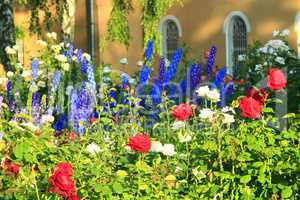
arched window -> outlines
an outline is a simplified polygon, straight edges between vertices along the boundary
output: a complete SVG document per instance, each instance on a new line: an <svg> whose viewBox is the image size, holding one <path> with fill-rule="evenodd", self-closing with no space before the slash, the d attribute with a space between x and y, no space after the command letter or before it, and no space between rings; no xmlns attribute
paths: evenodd
<svg viewBox="0 0 300 200"><path fill-rule="evenodd" d="M298 54L298 58L300 58L300 11L299 11L296 16L295 23L295 30L297 34L297 44Z"/></svg>
<svg viewBox="0 0 300 200"><path fill-rule="evenodd" d="M160 23L161 43L162 53L164 57L168 58L168 60L171 60L173 55L173 54L179 46L179 38L180 38L182 34L180 25L178 20L176 17L168 15L162 19Z"/></svg>
<svg viewBox="0 0 300 200"><path fill-rule="evenodd" d="M226 53L227 65L229 69L229 73L234 75L238 73L239 66L240 66L244 55L247 53L247 36L249 31L250 33L250 25L248 20L246 16L242 13L238 11L234 11L229 14L225 21L224 26L224 31L226 35Z"/></svg>

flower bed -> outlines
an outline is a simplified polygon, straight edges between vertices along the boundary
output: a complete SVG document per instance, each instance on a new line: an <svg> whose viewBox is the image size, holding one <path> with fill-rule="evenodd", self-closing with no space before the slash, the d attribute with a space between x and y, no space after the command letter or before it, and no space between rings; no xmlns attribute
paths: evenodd
<svg viewBox="0 0 300 200"><path fill-rule="evenodd" d="M40 58L33 59L31 78L27 78L25 70L16 63L16 72L9 75L6 90L2 94L0 128L1 132L0 151L2 158L0 174L0 199L176 199L299 199L300 171L300 156L299 117L295 114L288 114L283 117L288 120L288 124L283 130L278 127L275 112L272 108L278 101L270 97L274 91L281 92L286 86L286 77L279 68L272 67L268 72L266 88L252 87L240 97L232 101L228 101L228 87L232 85L232 81L226 81L224 69L220 69L213 74L213 64L216 51L214 46L207 61L205 82L199 88L202 67L196 64L191 67L190 79L179 81L193 84L180 84L176 89L181 88L184 93L184 102L170 83L174 79L182 53L182 49L176 52L170 66L165 66L165 59L160 60L160 77L150 80L152 56L148 49L137 82L124 73L120 77L120 86L116 87L109 77L114 77L110 68L105 68L95 74L88 54L84 54L69 44L55 44L54 34L49 34L48 42L38 41L45 47ZM98 79L106 82L101 84L100 93L96 92L96 83ZM12 49L8 49L13 61L14 55Z"/></svg>

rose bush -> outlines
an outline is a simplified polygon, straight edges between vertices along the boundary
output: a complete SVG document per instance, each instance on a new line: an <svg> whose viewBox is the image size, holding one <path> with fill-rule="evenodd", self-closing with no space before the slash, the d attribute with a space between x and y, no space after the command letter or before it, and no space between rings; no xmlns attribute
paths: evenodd
<svg viewBox="0 0 300 200"><path fill-rule="evenodd" d="M67 199L71 200L86 199L208 199L271 199L278 200L299 198L300 184L299 170L300 162L300 116L291 113L283 116L289 123L282 129L276 125L277 118L272 107L277 102L272 97L270 88L254 86L226 107L219 105L222 95L217 87L217 81L212 85L206 85L195 90L200 102L187 100L184 104L176 105L179 100L164 94L172 91L162 92L162 99L157 100L154 95L144 95L139 98L135 94L134 88L123 75L120 88L112 88L108 85L101 85L97 106L93 104L89 95L90 90L78 92L69 95L72 89L64 87L65 82L60 82L59 87L66 96L59 96L56 91L54 100L41 98L39 107L30 93L21 95L26 101L22 103L25 107L18 108L18 104L14 103L17 109L9 106L11 94L15 94L16 88L7 96L7 91L1 91L0 116L0 155L2 159L0 171L0 199L45 199L52 200ZM76 71L85 71L86 61L74 61L72 54L72 63L69 70ZM46 61L60 69L59 60L65 62L61 55L55 58L47 57ZM84 115L86 104L93 108L91 115ZM36 113L42 114L42 123L36 123ZM78 77L91 81L91 75L84 74ZM284 87L284 81L276 82L271 81L273 85ZM48 105L53 105L53 113L45 112ZM49 79L56 83L58 77L52 74ZM24 83L25 89L33 85L33 81ZM65 123L70 116L74 117L71 121L77 125ZM66 109L69 115L57 114ZM58 46L50 47L51 51L57 51ZM147 76L149 71L145 70L142 80ZM156 94L149 86L145 90ZM151 125L147 124L149 118L153 120ZM147 104L151 100L157 104ZM18 94L13 100L18 100ZM81 112L71 113L75 110ZM101 78L108 77L104 74ZM70 99L71 104L65 99Z"/></svg>

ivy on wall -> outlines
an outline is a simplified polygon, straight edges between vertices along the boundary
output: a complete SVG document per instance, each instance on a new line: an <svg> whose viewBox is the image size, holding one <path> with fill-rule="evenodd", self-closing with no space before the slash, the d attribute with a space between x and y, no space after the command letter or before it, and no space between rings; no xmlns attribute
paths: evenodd
<svg viewBox="0 0 300 200"><path fill-rule="evenodd" d="M158 32L158 28L161 17L166 14L167 11L176 3L181 2L181 0L138 0L142 6L143 10L142 22L144 33L144 48L148 40L152 40L155 44L156 49L154 51L159 52L160 35ZM128 15L133 9L132 4L132 0L113 0L113 7L110 18L108 22L108 29L107 34L105 40L112 42L118 42L125 45L127 47L129 46L130 38L130 32L128 20Z"/></svg>
<svg viewBox="0 0 300 200"><path fill-rule="evenodd" d="M37 34L41 34L43 25L44 25L47 31L50 31L55 23L56 25L58 20L60 26L61 28L63 18L64 10L68 10L68 7L67 0L17 0L18 3L24 5L28 6L28 7L31 11L30 24L29 28L31 33ZM55 6L55 11L53 12L52 13L50 8L54 6L53 5ZM43 20L42 22L41 16L43 16Z"/></svg>

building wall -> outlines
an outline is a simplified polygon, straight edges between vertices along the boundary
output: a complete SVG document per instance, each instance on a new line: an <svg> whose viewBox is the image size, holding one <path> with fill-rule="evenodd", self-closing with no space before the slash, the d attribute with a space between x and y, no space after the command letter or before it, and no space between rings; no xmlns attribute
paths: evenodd
<svg viewBox="0 0 300 200"><path fill-rule="evenodd" d="M224 21L227 15L232 11L242 11L248 18L250 23L251 29L248 40L249 43L255 40L260 40L264 42L271 38L273 30L287 28L291 31L290 40L292 47L296 48L297 44L297 35L294 28L295 20L298 11L300 11L300 0L213 0L209 1L203 0L183 0L183 5L178 4L169 10L168 15L173 15L178 18L182 28L182 35L181 42L185 43L192 48L191 52L192 56L198 55L209 49L213 45L218 46L217 61L217 65L222 66L226 64L226 58L225 35L223 29ZM96 43L95 48L96 58L97 64L104 63L112 64L114 68L131 73L138 70L136 62L142 58L143 52L143 32L141 22L142 10L138 0L133 0L134 10L129 17L130 32L131 36L130 45L128 49L122 45L117 43L109 43L101 53L99 43L104 41L103 39L107 30L107 24L112 8L112 0L95 0L94 10L95 14L95 39ZM76 0L75 33L75 46L87 51L87 32L86 1L82 0ZM38 47L35 43L37 36L31 35L27 32L23 42L24 44L24 62L25 66L29 66L31 57L33 57L37 51ZM30 11L24 7L15 6L15 22L18 26L22 26L26 30L28 30L29 24ZM128 58L129 63L126 67L119 65L119 60L124 57ZM0 75L4 73L0 70Z"/></svg>
<svg viewBox="0 0 300 200"><path fill-rule="evenodd" d="M217 46L218 50L216 63L220 66L226 65L226 53L225 36L223 28L225 17L232 11L241 11L248 17L251 27L251 31L248 36L249 44L255 40L260 40L264 42L271 38L273 30L278 29L283 29L288 28L291 32L290 39L290 43L292 47L296 48L297 44L297 35L294 29L294 24L297 13L300 9L300 0L213 0L209 1L203 0L183 0L183 5L178 4L171 8L167 14L173 15L179 19L182 29L182 36L181 41L185 43L194 50L190 51L194 56L207 50L213 45ZM106 48L101 60L106 63L112 63L115 68L120 67L118 63L120 58L125 57L129 58L129 63L127 71L131 72L137 70L136 61L140 59L142 55L142 30L140 21L142 9L138 8L130 15L129 20L132 38L130 42L130 46L128 50L118 44L111 44ZM106 26L112 6L111 0L103 1L97 0L99 10L100 24L100 37L103 37L107 27ZM134 0L135 5L139 4Z"/></svg>

